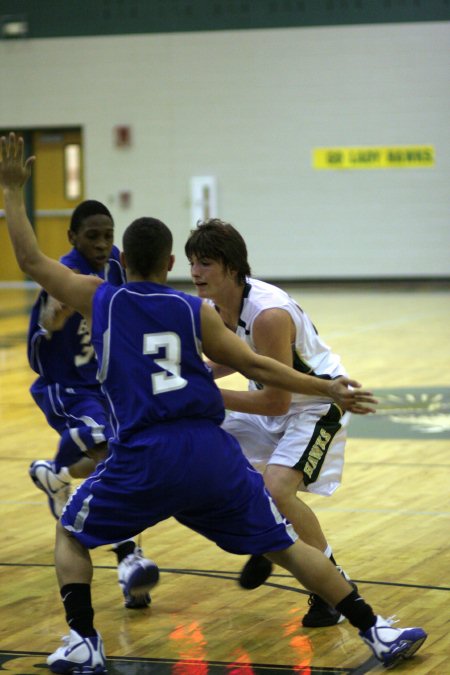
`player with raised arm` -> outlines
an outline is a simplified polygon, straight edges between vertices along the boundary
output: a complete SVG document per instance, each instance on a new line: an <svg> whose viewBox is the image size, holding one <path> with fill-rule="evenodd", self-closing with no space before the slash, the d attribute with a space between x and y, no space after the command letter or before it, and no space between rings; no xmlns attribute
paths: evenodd
<svg viewBox="0 0 450 675"><path fill-rule="evenodd" d="M44 414L48 423L60 436L56 454L53 459L40 459L32 462L28 472L36 486L46 494L52 515L58 520L69 497L72 479L86 478L92 473L98 462L104 460L108 453L107 440L112 435L109 406L96 377L98 366L85 318L70 307L61 303L42 289L33 306L30 316L27 345L29 363L38 376L31 386L30 392L34 400ZM111 213L104 204L95 200L85 200L76 207L71 216L68 238L73 248L59 260L78 274L95 275L117 287L125 282L125 273L120 263L118 249L113 245L114 223ZM141 549L132 539L113 545L117 559L119 584L123 593L125 607L132 609L146 608L152 602L149 593L131 596L130 589L141 583L143 578L157 580L160 574L154 562L145 558Z"/></svg>

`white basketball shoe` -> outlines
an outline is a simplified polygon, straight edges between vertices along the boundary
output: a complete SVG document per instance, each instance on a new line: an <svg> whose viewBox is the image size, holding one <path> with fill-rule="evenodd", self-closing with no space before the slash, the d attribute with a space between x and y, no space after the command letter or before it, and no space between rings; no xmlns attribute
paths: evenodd
<svg viewBox="0 0 450 675"><path fill-rule="evenodd" d="M53 516L57 519L60 517L64 507L70 495L71 486L70 482L66 478L62 478L55 470L54 462L47 460L36 460L29 466L29 474L36 486L47 494L49 507Z"/></svg>
<svg viewBox="0 0 450 675"><path fill-rule="evenodd" d="M46 659L51 672L61 674L85 674L98 675L107 673L106 664L106 660L104 652L102 639L99 633L92 637L82 637L75 630L70 630L70 634L62 638L64 646L60 647Z"/></svg>
<svg viewBox="0 0 450 675"><path fill-rule="evenodd" d="M422 629L417 627L407 628L393 628L394 618L385 619L381 616L377 616L377 620L374 626L367 631L359 633L363 640L371 649L378 660L387 668L392 668L399 664L402 660L410 658L421 646L427 637L427 633Z"/></svg>

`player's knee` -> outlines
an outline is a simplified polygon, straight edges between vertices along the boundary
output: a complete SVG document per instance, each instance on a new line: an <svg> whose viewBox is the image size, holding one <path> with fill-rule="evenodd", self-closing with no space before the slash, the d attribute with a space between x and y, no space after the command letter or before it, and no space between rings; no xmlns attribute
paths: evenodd
<svg viewBox="0 0 450 675"><path fill-rule="evenodd" d="M288 468L275 465L269 465L266 469L264 476L265 484L273 499L280 510L282 505L296 500L296 495L299 488L298 486L302 476L298 472Z"/></svg>
<svg viewBox="0 0 450 675"><path fill-rule="evenodd" d="M287 506L292 498L292 496L286 488L286 487L275 481L266 482L266 486L271 496L277 507L283 514Z"/></svg>

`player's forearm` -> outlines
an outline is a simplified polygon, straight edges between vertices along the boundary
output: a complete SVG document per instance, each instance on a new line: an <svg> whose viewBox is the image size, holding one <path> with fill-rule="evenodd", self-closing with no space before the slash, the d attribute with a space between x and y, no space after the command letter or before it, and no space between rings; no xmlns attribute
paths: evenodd
<svg viewBox="0 0 450 675"><path fill-rule="evenodd" d="M32 270L40 255L40 253L35 235L32 227L27 215L24 202L22 188L4 188L4 205L7 225L10 237L20 269L31 276Z"/></svg>
<svg viewBox="0 0 450 675"><path fill-rule="evenodd" d="M248 378L267 385L277 387L294 393L331 398L331 386L330 381L310 376L296 371L292 368L272 359L268 357L258 357L257 363L246 368L246 372L240 371Z"/></svg>
<svg viewBox="0 0 450 675"><path fill-rule="evenodd" d="M207 363L211 369L213 374L214 379L218 379L229 375L235 372L232 368L216 363L212 361L208 360Z"/></svg>

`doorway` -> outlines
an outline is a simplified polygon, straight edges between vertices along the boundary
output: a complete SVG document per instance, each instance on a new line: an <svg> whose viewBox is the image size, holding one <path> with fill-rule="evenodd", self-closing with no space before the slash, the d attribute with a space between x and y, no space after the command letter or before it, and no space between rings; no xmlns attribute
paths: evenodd
<svg viewBox="0 0 450 675"><path fill-rule="evenodd" d="M84 199L82 135L80 128L46 129L16 132L24 137L26 156L35 155L36 159L33 167L32 178L27 184L25 196L28 215L33 226L41 249L48 256L57 259L70 248L67 236L71 214L76 205ZM0 194L0 248L1 252L0 282L10 282L25 281L25 277L17 265L7 231L3 208L3 196ZM9 132L1 131L0 135L5 135Z"/></svg>

